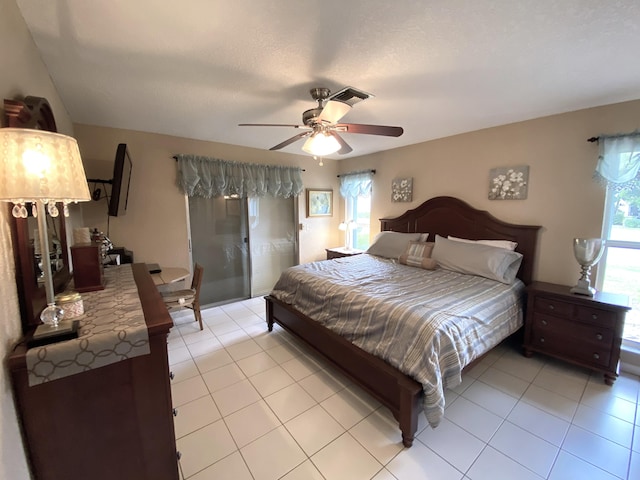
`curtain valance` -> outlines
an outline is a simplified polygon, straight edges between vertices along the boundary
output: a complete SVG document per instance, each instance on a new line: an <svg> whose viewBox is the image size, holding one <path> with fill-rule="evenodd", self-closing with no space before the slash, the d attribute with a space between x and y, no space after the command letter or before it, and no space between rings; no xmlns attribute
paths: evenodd
<svg viewBox="0 0 640 480"><path fill-rule="evenodd" d="M599 157L594 176L609 188L617 191L629 187L640 184L640 131L637 131L627 134L608 136L602 135L598 137L599 149Z"/></svg>
<svg viewBox="0 0 640 480"><path fill-rule="evenodd" d="M191 197L203 197L207 198L223 196L250 197L262 197L267 195L275 197L287 198L301 194L303 190L303 185L300 168L259 164L242 163L201 156L180 154L176 156L178 164L178 171L177 184L185 194Z"/></svg>
<svg viewBox="0 0 640 480"><path fill-rule="evenodd" d="M371 195L374 171L370 170L365 171L355 172L340 175L340 195L346 198L356 198L359 196L366 196Z"/></svg>

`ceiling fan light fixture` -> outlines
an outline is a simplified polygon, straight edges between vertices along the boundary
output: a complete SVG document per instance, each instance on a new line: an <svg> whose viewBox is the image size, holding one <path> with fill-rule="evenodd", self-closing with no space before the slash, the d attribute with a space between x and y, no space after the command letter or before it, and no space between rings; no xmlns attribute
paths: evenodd
<svg viewBox="0 0 640 480"><path fill-rule="evenodd" d="M323 132L319 132L314 134L308 138L302 148L302 150L312 155L321 157L332 154L338 151L341 147L340 143L336 139L336 138Z"/></svg>

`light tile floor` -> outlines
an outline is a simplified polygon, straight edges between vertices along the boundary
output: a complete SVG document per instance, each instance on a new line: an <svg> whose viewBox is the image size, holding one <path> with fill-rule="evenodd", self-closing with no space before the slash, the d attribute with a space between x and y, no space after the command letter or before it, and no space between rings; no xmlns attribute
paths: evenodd
<svg viewBox="0 0 640 480"><path fill-rule="evenodd" d="M199 330L191 311L177 312L169 338L169 359L174 378L172 385L173 402L179 413L175 419L177 446L182 455L180 465L183 479L285 480L344 479L406 480L427 479L445 480L582 479L640 479L640 410L638 403L640 384L638 377L623 373L612 388L603 384L601 376L539 355L527 360L516 346L503 343L463 376L463 383L447 392L445 418L436 430L427 427L423 415L413 448L403 449L397 423L386 409L315 356L289 334L276 327L272 333L266 332L264 299L258 298L203 310L204 331Z"/></svg>

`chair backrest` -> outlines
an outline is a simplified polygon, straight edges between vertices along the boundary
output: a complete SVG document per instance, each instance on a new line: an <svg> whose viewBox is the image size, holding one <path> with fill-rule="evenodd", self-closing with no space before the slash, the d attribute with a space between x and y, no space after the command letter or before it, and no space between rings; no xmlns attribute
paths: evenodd
<svg viewBox="0 0 640 480"><path fill-rule="evenodd" d="M200 264L196 263L194 267L194 272L192 280L191 288L195 290L195 297L196 301L199 301L199 296L202 280L204 268Z"/></svg>

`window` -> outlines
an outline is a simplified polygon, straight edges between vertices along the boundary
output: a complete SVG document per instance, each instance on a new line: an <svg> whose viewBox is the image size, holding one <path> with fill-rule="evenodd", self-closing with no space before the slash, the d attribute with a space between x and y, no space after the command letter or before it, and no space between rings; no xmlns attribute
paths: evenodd
<svg viewBox="0 0 640 480"><path fill-rule="evenodd" d="M367 171L349 173L340 175L340 193L345 199L345 217L344 222L346 230L347 245L357 249L366 249L369 245L371 198L374 170Z"/></svg>
<svg viewBox="0 0 640 480"><path fill-rule="evenodd" d="M345 202L346 204L346 213L345 217L347 222L351 221L355 222L351 230L347 234L351 236L351 245L356 249L365 250L369 247L371 195L360 195L356 197L348 197Z"/></svg>
<svg viewBox="0 0 640 480"><path fill-rule="evenodd" d="M597 285L598 290L627 294L630 298L633 308L626 316L625 328L623 335L625 342L635 342L640 348L640 186L624 188L617 192L609 190L606 197L603 231L603 236L606 240L605 252L598 268Z"/></svg>
<svg viewBox="0 0 640 480"><path fill-rule="evenodd" d="M623 335L624 343L633 348L640 349L640 132L613 136L602 136L598 139L600 152L595 176L607 186L602 235L606 241L605 252L598 268L596 287L601 290L627 294L631 298L632 310L627 313L625 327Z"/></svg>

